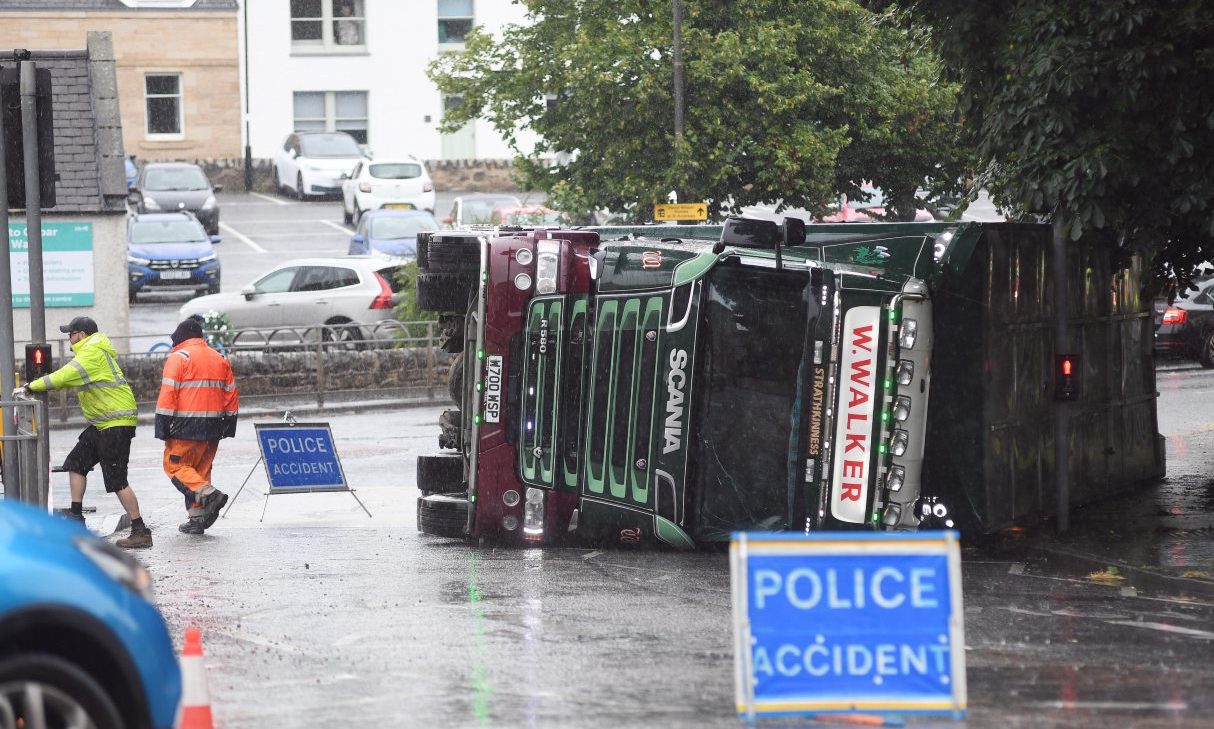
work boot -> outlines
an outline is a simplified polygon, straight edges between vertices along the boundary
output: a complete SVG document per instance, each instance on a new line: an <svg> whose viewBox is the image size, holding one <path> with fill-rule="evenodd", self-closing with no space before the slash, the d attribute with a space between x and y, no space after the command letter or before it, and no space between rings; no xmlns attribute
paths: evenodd
<svg viewBox="0 0 1214 729"><path fill-rule="evenodd" d="M60 513L67 519L78 523L83 526L87 524L84 516L70 511L64 511Z"/></svg>
<svg viewBox="0 0 1214 729"><path fill-rule="evenodd" d="M179 525L179 531L186 534L200 535L204 533L205 529L200 518L192 517L185 522Z"/></svg>
<svg viewBox="0 0 1214 729"><path fill-rule="evenodd" d="M129 549L142 548L149 548L153 546L152 533L146 526L142 528L132 527L130 535L128 537L116 540L115 544L120 547Z"/></svg>
<svg viewBox="0 0 1214 729"><path fill-rule="evenodd" d="M201 504L204 512L201 518L202 527L205 529L211 527L217 519L223 506L228 502L228 495L216 489L202 498Z"/></svg>

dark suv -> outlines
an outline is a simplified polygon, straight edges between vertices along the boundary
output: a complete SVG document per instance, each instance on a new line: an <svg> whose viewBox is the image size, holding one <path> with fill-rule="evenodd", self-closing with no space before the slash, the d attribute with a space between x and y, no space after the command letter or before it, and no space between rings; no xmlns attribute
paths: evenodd
<svg viewBox="0 0 1214 729"><path fill-rule="evenodd" d="M213 246L221 240L218 236L208 236L199 221L188 213L134 215L128 219L128 247L129 301L134 302L139 292L150 290L191 290L201 293L219 293L221 274L220 264Z"/></svg>
<svg viewBox="0 0 1214 729"><path fill-rule="evenodd" d="M144 166L130 192L129 201L136 213L166 213L183 211L192 213L211 235L218 235L219 221L219 208L214 194L222 191L222 186L212 186L204 172L198 165L185 163L149 163Z"/></svg>

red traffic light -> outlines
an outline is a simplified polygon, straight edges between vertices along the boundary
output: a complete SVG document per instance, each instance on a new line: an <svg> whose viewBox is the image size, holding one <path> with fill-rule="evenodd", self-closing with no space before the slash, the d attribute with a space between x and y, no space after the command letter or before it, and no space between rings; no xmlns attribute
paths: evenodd
<svg viewBox="0 0 1214 729"><path fill-rule="evenodd" d="M29 382L51 373L52 369L52 362L51 345L43 343L25 344L25 380Z"/></svg>
<svg viewBox="0 0 1214 729"><path fill-rule="evenodd" d="M1055 355L1055 390L1054 399L1058 401L1074 401L1080 399L1081 391L1081 377L1078 371L1079 356L1071 354Z"/></svg>
<svg viewBox="0 0 1214 729"><path fill-rule="evenodd" d="M1068 358L1064 358L1062 361L1062 375L1068 377L1072 375L1072 361Z"/></svg>

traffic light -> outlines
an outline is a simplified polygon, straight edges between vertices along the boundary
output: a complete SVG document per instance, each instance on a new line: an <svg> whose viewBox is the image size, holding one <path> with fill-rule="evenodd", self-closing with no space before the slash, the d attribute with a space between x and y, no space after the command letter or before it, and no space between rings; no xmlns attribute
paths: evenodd
<svg viewBox="0 0 1214 729"><path fill-rule="evenodd" d="M52 372L52 360L51 345L43 343L25 345L25 382L30 382Z"/></svg>
<svg viewBox="0 0 1214 729"><path fill-rule="evenodd" d="M1080 356L1073 354L1060 354L1055 356L1055 392L1054 399L1058 401L1072 401L1079 400L1081 395L1080 376Z"/></svg>
<svg viewBox="0 0 1214 729"><path fill-rule="evenodd" d="M25 168L19 75L19 64L0 66L0 112L3 116L4 135L0 143L5 145L5 170L0 170L0 174L7 174L8 207L13 210L26 208ZM41 209L54 208L56 204L52 90L52 77L49 69L38 68L35 73L36 128L40 182Z"/></svg>

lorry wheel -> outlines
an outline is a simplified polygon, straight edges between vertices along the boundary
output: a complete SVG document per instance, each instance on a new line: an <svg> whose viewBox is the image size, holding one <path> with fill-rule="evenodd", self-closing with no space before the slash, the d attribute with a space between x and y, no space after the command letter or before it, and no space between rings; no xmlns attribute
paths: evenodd
<svg viewBox="0 0 1214 729"><path fill-rule="evenodd" d="M437 273L476 273L480 267L480 256L479 239L475 236L432 233L425 237L419 236L417 243L417 255L419 271Z"/></svg>
<svg viewBox="0 0 1214 729"><path fill-rule="evenodd" d="M418 307L425 311L462 311L468 306L468 299L473 284L471 276L443 273L419 273L416 282Z"/></svg>
<svg viewBox="0 0 1214 729"><path fill-rule="evenodd" d="M450 454L440 454L436 455L419 455L417 459L416 478L419 490L424 494L445 493L457 493L464 490L464 462L462 456Z"/></svg>
<svg viewBox="0 0 1214 729"><path fill-rule="evenodd" d="M1198 355L1198 360L1203 368L1214 368L1214 329L1206 334L1202 342Z"/></svg>
<svg viewBox="0 0 1214 729"><path fill-rule="evenodd" d="M448 393L453 401L457 406L461 404L463 395L464 359L462 353L453 358L448 373Z"/></svg>
<svg viewBox="0 0 1214 729"><path fill-rule="evenodd" d="M464 538L469 503L464 495L431 494L417 498L417 518L418 530L426 534L443 537Z"/></svg>

